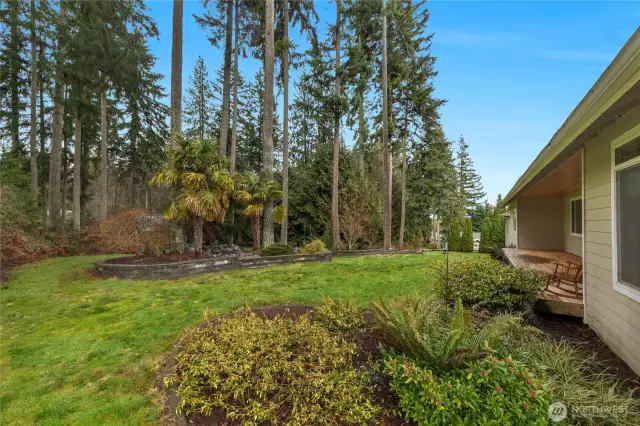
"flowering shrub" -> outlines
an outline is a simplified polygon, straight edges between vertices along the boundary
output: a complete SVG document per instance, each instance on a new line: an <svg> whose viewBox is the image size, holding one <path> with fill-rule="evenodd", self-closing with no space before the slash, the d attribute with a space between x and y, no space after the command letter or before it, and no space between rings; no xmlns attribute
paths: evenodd
<svg viewBox="0 0 640 426"><path fill-rule="evenodd" d="M454 424L477 425L481 424L504 425L546 424L548 419L548 409L550 402L545 376L510 358L500 359L491 354L486 358L470 364L468 368L451 375L437 375L405 358L389 357L385 358L385 370L391 378L391 390L399 397L399 407L407 419L421 424L436 425L450 425Z"/></svg>
<svg viewBox="0 0 640 426"><path fill-rule="evenodd" d="M335 301L327 297L323 302L316 307L314 311L315 315L315 320L328 330L334 332L347 334L359 331L365 326L365 319L363 314L358 307L354 300L339 301Z"/></svg>
<svg viewBox="0 0 640 426"><path fill-rule="evenodd" d="M511 267L488 257L473 257L471 258L454 258L449 261L448 271L445 262L439 262L436 285L435 287L439 297L451 300L459 298L467 305L486 303L493 307L500 308L507 308L519 305L536 299L542 292L546 284L546 278L538 272L522 268Z"/></svg>
<svg viewBox="0 0 640 426"><path fill-rule="evenodd" d="M200 327L192 328L185 333L180 350L176 358L176 374L165 379L167 385L175 384L180 401L178 408L180 412L210 414L215 407L223 409L231 423L248 424L291 424L298 425L351 423L368 424L375 420L379 409L372 403L369 373L363 368L355 368L352 362L357 350L355 344L346 342L304 316L297 319L281 317L267 319L245 310Z"/></svg>

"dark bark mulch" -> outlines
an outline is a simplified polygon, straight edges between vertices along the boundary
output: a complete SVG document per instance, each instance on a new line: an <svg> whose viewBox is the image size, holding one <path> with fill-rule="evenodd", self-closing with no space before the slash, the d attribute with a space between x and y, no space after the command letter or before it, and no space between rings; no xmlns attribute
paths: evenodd
<svg viewBox="0 0 640 426"><path fill-rule="evenodd" d="M605 368L607 373L614 375L618 379L624 382L625 386L630 389L635 389L635 393L636 397L640 397L640 377L602 341L598 335L587 325L583 323L581 318L577 318L566 316L541 313L537 313L530 319L530 323L545 332L556 341L565 340L570 342L578 346L587 354L593 354L598 362Z"/></svg>
<svg viewBox="0 0 640 426"><path fill-rule="evenodd" d="M372 373L372 379L376 384L376 390L373 395L374 403L382 407L385 413L380 420L380 425L398 426L411 424L391 412L398 405L389 388L388 382L384 380L382 376L376 373ZM369 360L380 359L381 355L379 349L383 337L369 326L366 330L347 339L357 344L360 353L353 360L355 366L365 366ZM296 305L283 305L251 309L252 311L267 318L272 319L277 316L282 316L290 318L296 318L307 313L313 314L312 306ZM242 423L227 420L225 412L221 409L212 410L211 415L194 414L186 417L188 424L207 426L222 425L238 425ZM373 321L369 312L364 314L370 326Z"/></svg>

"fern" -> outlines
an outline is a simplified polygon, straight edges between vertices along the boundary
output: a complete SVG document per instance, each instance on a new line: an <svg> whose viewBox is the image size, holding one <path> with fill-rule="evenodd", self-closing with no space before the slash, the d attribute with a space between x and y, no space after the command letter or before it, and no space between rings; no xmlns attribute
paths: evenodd
<svg viewBox="0 0 640 426"><path fill-rule="evenodd" d="M424 362L429 368L439 371L460 367L466 362L483 356L487 345L494 346L499 344L505 336L509 336L513 331L522 327L520 317L509 315L502 315L493 318L482 327L477 330L473 328L470 312L463 307L461 300L457 300L453 313L440 299L413 296L388 303L377 301L371 303L375 321L389 346L411 358Z"/></svg>

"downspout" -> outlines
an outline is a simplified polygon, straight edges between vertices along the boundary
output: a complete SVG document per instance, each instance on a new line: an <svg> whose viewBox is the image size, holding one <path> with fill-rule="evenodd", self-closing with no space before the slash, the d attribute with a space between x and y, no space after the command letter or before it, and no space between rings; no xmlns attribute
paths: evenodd
<svg viewBox="0 0 640 426"><path fill-rule="evenodd" d="M581 258L582 266L582 276L583 306L583 322L588 324L586 312L586 291L587 293L586 284L585 259L586 247L586 230L585 225L586 221L585 219L586 213L585 204L585 147L583 143L581 150L581 193L582 201L581 205L582 211L582 234L581 238L582 260Z"/></svg>

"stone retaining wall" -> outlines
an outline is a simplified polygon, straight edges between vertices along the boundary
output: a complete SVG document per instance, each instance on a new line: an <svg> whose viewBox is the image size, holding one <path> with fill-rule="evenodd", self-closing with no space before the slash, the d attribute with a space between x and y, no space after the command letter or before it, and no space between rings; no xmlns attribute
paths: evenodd
<svg viewBox="0 0 640 426"><path fill-rule="evenodd" d="M126 279L149 279L153 280L164 279L174 279L227 270L242 269L298 263L319 262L329 262L336 256L394 255L409 254L423 254L423 250L407 250L401 251L395 250L374 249L370 250L358 250L329 252L317 254L299 254L262 257L240 259L236 256L208 258L161 264L143 264L137 265L118 263L111 263L107 261L95 262L94 269L97 274L104 277L114 277Z"/></svg>
<svg viewBox="0 0 640 426"><path fill-rule="evenodd" d="M236 256L208 258L162 264L135 265L118 263L111 263L105 261L94 263L94 269L97 274L104 277L114 277L128 279L174 279L226 270L240 269L287 264L312 262L331 261L333 254L328 252L319 254L300 254L264 257L240 259Z"/></svg>

